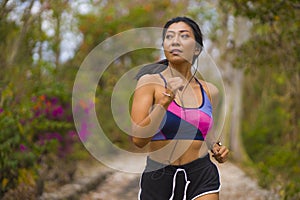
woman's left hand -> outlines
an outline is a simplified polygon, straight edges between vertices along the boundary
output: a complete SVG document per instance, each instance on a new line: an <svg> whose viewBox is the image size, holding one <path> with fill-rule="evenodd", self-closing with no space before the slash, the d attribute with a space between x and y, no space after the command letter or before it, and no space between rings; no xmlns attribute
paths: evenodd
<svg viewBox="0 0 300 200"><path fill-rule="evenodd" d="M221 145L217 143L215 144L214 145L212 149L213 156L219 163L223 163L227 161L228 157L229 151L226 146Z"/></svg>

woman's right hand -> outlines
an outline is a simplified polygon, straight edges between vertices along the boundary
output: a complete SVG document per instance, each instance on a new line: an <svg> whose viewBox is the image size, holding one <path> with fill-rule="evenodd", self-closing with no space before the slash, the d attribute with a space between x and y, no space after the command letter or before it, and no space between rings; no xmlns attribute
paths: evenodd
<svg viewBox="0 0 300 200"><path fill-rule="evenodd" d="M174 99L178 90L182 89L184 87L182 79L179 77L173 77L169 79L168 78L168 82L167 86L168 86L164 92L162 92L162 96L159 102L159 104L161 104L166 110L169 105Z"/></svg>

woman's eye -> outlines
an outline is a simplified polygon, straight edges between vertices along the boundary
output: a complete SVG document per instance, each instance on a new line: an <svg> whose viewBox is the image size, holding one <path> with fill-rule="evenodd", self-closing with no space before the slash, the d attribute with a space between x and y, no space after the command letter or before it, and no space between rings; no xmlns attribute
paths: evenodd
<svg viewBox="0 0 300 200"><path fill-rule="evenodd" d="M180 36L184 39L190 38L189 37L189 35L188 34L184 34Z"/></svg>
<svg viewBox="0 0 300 200"><path fill-rule="evenodd" d="M174 37L171 35L166 35L166 37L164 38L168 39L172 39Z"/></svg>

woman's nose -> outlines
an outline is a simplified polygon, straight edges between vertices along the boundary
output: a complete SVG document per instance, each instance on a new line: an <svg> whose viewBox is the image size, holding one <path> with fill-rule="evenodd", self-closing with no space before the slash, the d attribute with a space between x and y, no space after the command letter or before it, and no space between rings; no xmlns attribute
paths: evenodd
<svg viewBox="0 0 300 200"><path fill-rule="evenodd" d="M175 36L172 41L172 46L179 46L180 45L179 36Z"/></svg>

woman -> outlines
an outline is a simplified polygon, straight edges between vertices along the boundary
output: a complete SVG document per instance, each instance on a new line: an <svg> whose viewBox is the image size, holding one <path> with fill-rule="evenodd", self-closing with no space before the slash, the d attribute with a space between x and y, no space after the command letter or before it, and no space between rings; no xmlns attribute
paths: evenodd
<svg viewBox="0 0 300 200"><path fill-rule="evenodd" d="M144 200L167 200L172 199L215 200L219 198L220 183L218 169L210 160L207 147L211 150L215 159L221 163L226 161L228 156L228 149L213 138L213 134L207 134L213 125L212 111L217 102L218 90L214 85L197 79L191 71L192 66L201 52L203 47L202 34L200 29L194 21L186 17L177 17L167 22L163 31L163 46L166 59L154 64L148 65L141 69L137 76L138 82L134 95L131 114L132 122L133 141L136 146L149 149L149 154L145 170L141 177L139 199Z"/></svg>

